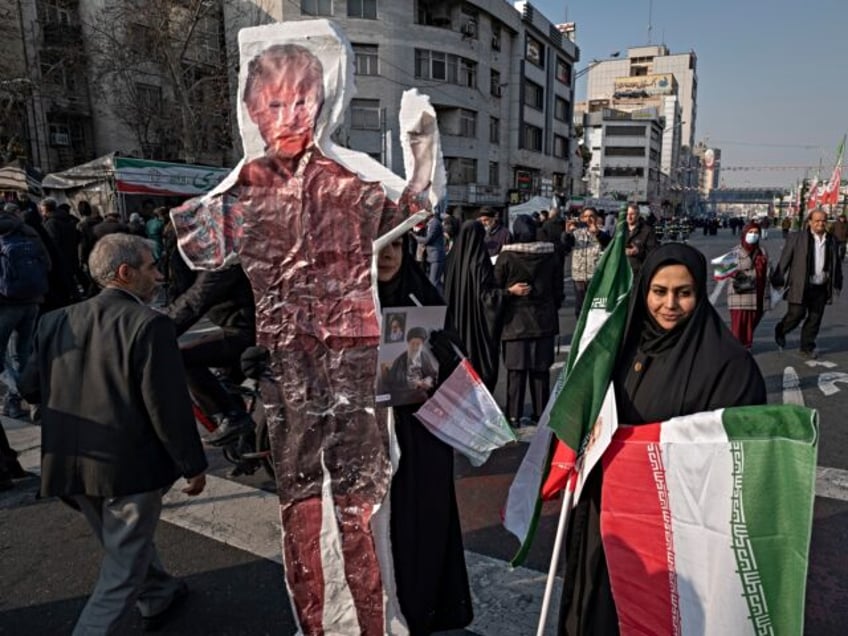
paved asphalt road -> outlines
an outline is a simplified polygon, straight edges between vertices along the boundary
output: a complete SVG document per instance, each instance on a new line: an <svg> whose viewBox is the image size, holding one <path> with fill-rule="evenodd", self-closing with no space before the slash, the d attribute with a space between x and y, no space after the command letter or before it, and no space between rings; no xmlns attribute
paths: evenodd
<svg viewBox="0 0 848 636"><path fill-rule="evenodd" d="M273 484L263 474L227 479L228 466L213 450L209 492L191 503L171 496L156 538L166 567L187 579L192 591L188 602L162 633L177 634L293 634L295 629L283 587ZM766 316L758 331L753 351L767 381L770 403L802 402L819 410L821 429L818 482L808 587L806 633L815 635L842 634L848 622L848 558L844 549L848 533L848 431L844 414L848 405L848 328L845 317L848 301L843 295L827 311L819 340L820 358L812 363L797 356L797 332L790 335L787 350L779 353L771 338L774 323L786 308L783 304ZM57 501L35 501L37 477L18 482L15 490L0 494L0 635L68 634L95 580L100 556L88 528L78 515ZM465 633L504 635L533 634L556 523L557 505L546 504L538 538L525 567L510 571L506 564L518 544L500 525L500 510L513 474L527 445L515 444L496 452L483 467L474 469L460 457L457 462L457 490L474 599L476 620ZM3 418L14 447L22 451L26 468L38 469L38 429ZM713 238L695 234L690 241L710 258L728 250L738 241L725 229ZM561 315L562 341L567 343L575 325L570 293ZM775 232L764 245L775 260L783 243ZM141 633L141 621L135 618L127 633ZM495 395L502 401L505 387L501 381ZM715 305L726 313L723 297Z"/></svg>

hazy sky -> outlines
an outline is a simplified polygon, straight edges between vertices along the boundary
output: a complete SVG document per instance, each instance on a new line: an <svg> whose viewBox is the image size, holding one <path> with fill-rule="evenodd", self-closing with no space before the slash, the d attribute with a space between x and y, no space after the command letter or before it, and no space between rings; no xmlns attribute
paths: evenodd
<svg viewBox="0 0 848 636"><path fill-rule="evenodd" d="M765 170L765 166L810 166L809 175L813 177L822 163L821 177L829 177L842 136L848 131L848 73L844 71L848 56L848 0L619 0L530 0L554 24L566 20L576 22L576 40L581 52L578 72L594 59L605 59L615 51L648 44L649 5L652 25L650 43L664 43L674 54L694 49L698 59L698 114L695 139L722 150L722 182L729 186L792 185L805 174L805 169ZM585 76L578 81L577 99L585 98ZM757 170L730 170L735 167Z"/></svg>

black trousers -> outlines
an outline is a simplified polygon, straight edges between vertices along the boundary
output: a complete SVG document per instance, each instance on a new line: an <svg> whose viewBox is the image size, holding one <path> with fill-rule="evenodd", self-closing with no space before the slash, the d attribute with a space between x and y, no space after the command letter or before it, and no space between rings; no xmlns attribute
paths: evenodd
<svg viewBox="0 0 848 636"><path fill-rule="evenodd" d="M507 417L512 421L520 419L523 414L523 410L525 395L525 388L529 376L529 381L533 414L533 419L537 421L543 410L550 395L550 371L507 370Z"/></svg>
<svg viewBox="0 0 848 636"><path fill-rule="evenodd" d="M222 385L219 379L210 371L210 367L232 369L236 380L240 374L240 356L245 349L253 344L252 337L234 332L220 332L213 336L197 340L181 348L189 389L200 407L208 415L225 414L235 411L243 411L243 405L233 398Z"/></svg>
<svg viewBox="0 0 848 636"><path fill-rule="evenodd" d="M815 348L816 338L820 328L827 299L827 285L808 285L804 292L803 303L790 303L787 312L777 326L776 331L784 335L790 332L804 320L801 333L800 351L812 352Z"/></svg>

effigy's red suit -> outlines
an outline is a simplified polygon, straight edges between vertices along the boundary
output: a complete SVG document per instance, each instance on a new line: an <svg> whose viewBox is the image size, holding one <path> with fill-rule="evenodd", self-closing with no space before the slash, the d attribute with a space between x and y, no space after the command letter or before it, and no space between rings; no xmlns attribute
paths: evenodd
<svg viewBox="0 0 848 636"><path fill-rule="evenodd" d="M329 475L341 538L345 572L363 635L384 633L381 577L369 524L372 512L388 493L391 477L384 412L376 408L374 395L379 330L371 278L372 242L418 208L418 203L407 190L398 205L389 200L381 184L366 181L311 147L298 161L293 173L271 155L244 164L234 189L206 205L190 202L172 213L183 255L197 268L214 269L236 254L251 282L256 304L257 342L271 352L271 379L261 387L269 424L283 528L283 555L288 585L304 634L323 633L322 621L324 580L319 540L322 521L321 490L325 469Z"/></svg>

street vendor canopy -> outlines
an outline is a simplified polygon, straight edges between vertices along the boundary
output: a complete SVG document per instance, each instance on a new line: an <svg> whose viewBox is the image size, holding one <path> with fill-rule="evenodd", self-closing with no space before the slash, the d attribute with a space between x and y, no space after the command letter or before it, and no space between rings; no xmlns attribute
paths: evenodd
<svg viewBox="0 0 848 636"><path fill-rule="evenodd" d="M196 196L209 191L223 179L229 171L225 168L188 164L184 164L120 157L110 154L61 172L48 175L44 178L43 186L47 190L68 190L82 188L106 181L114 181L116 192L123 194L170 196Z"/></svg>

